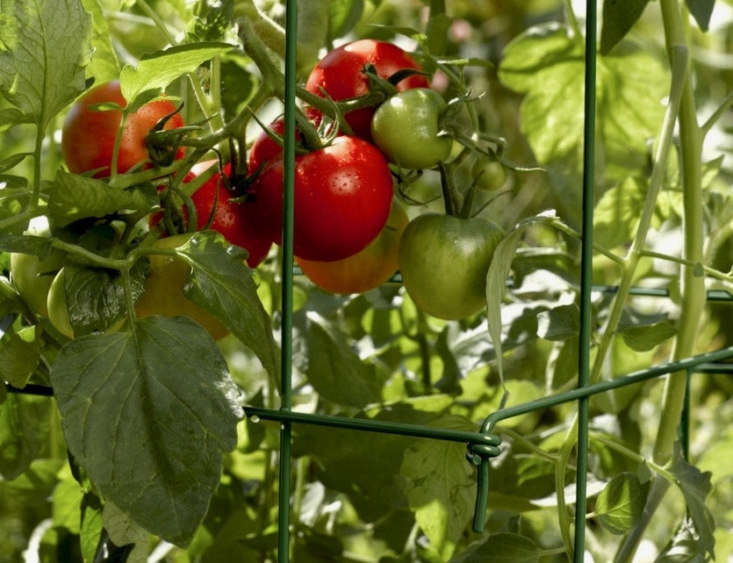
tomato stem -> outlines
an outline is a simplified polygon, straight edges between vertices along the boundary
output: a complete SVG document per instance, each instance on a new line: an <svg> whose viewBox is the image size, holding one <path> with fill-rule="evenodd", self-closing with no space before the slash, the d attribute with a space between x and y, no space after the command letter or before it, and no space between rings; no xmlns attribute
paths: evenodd
<svg viewBox="0 0 733 563"><path fill-rule="evenodd" d="M455 204L453 198L452 188L448 172L445 165L441 162L439 164L439 168L441 180L441 185L443 196L445 212L446 215L455 215Z"/></svg>

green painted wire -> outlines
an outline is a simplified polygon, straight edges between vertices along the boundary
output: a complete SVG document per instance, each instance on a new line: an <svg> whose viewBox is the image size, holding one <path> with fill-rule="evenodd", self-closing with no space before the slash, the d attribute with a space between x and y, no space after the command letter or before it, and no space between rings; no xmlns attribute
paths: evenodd
<svg viewBox="0 0 733 563"><path fill-rule="evenodd" d="M594 186L596 79L596 0L586 0L585 80L584 107L584 139L583 172L581 271L579 348L578 361L578 387L583 388L589 384L590 365L592 262ZM587 500L586 494L589 421L589 397L583 397L578 400L578 428L575 519L575 526L573 558L576 563L582 563L584 559L585 531Z"/></svg>
<svg viewBox="0 0 733 563"><path fill-rule="evenodd" d="M282 311L281 344L281 410L286 412L290 410L292 402L292 323L293 301L293 252L294 208L295 129L296 56L297 50L297 1L288 0L286 6L285 103L284 161L282 263ZM291 422L287 420L281 422L280 442L278 505L278 562L283 563L289 562L289 528L291 477L291 447L292 433Z"/></svg>

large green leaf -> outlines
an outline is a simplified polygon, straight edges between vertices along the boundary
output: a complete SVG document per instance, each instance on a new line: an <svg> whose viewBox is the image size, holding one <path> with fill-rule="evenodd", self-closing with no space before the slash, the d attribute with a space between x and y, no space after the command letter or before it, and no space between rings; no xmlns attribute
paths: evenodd
<svg viewBox="0 0 733 563"><path fill-rule="evenodd" d="M410 507L415 513L416 521L430 541L431 548L440 553L443 558L447 559L453 554L456 544L462 536L473 515L476 487L475 469L465 460L465 444L433 440L419 440L405 453L400 472L406 480L405 491ZM474 425L464 418L453 415L447 415L431 421L430 424L437 427L468 431L475 430Z"/></svg>
<svg viewBox="0 0 733 563"><path fill-rule="evenodd" d="M525 536L506 532L493 534L487 538L472 545L465 551L450 561L450 563L482 563L490 561L496 563L537 563L540 559L541 550L531 539Z"/></svg>
<svg viewBox="0 0 733 563"><path fill-rule="evenodd" d="M16 332L8 330L0 339L0 381L6 381L19 388L24 387L40 362L40 345L36 338L36 332L35 327L24 327Z"/></svg>
<svg viewBox="0 0 733 563"><path fill-rule="evenodd" d="M569 36L564 27L551 23L530 29L512 41L505 49L499 75L504 85L526 95L521 105L522 132L526 135L539 162L547 167L552 187L563 215L572 225L580 224L580 172L582 163L584 88L584 56L582 43ZM607 56L597 59L597 135L595 141L597 176L618 180L643 167L647 161L646 141L657 133L663 117L664 107L661 102L667 91L668 80L662 63L648 49L644 49L623 41Z"/></svg>
<svg viewBox="0 0 733 563"><path fill-rule="evenodd" d="M86 68L86 76L94 78L96 83L100 84L118 78L120 70L119 62L111 40L108 23L99 0L81 0L85 10L90 14L92 23L91 46L93 50L90 61Z"/></svg>
<svg viewBox="0 0 733 563"><path fill-rule="evenodd" d="M381 389L384 382L383 378L379 377L374 365L362 361L344 338L320 319L312 318L308 326L307 338L308 354L308 379L319 394L328 399L342 405L361 407L381 401Z"/></svg>
<svg viewBox="0 0 733 563"><path fill-rule="evenodd" d="M49 197L49 214L55 226L62 227L81 218L92 217L102 217L123 210L146 212L153 208L158 202L156 189L152 184L123 189L113 188L103 181L72 174L59 170L51 187Z"/></svg>
<svg viewBox="0 0 733 563"><path fill-rule="evenodd" d="M184 74L195 71L200 65L216 56L231 50L233 46L225 43L207 42L188 44L172 47L145 57L138 63L137 67L125 66L120 74L121 92L129 104L133 104L136 97L146 91L163 89L176 79Z"/></svg>
<svg viewBox="0 0 733 563"><path fill-rule="evenodd" d="M10 0L0 4L0 92L29 119L45 130L50 121L85 88L85 79L83 66L87 61L89 53L88 41L90 32L90 19L79 0L68 0L64 2L49 0Z"/></svg>
<svg viewBox="0 0 733 563"><path fill-rule="evenodd" d="M48 440L48 424L50 408L54 408L46 398L42 398L9 393L4 403L0 404L0 476L9 480L14 479L26 470L34 459L40 456Z"/></svg>
<svg viewBox="0 0 733 563"><path fill-rule="evenodd" d="M596 512L602 525L614 534L621 534L625 533L638 523L642 513L646 499L647 487L643 486L636 475L632 473L622 473L611 480L603 489L596 500Z"/></svg>
<svg viewBox="0 0 733 563"><path fill-rule="evenodd" d="M193 301L205 308L214 315L257 355L263 366L274 378L279 375L279 356L272 332L271 321L258 296L256 287L251 275L251 270L245 265L246 253L243 249L228 244L222 236L214 231L196 233L183 245L177 248L176 252L188 262L192 269L191 276L184 288L185 295Z"/></svg>
<svg viewBox="0 0 733 563"><path fill-rule="evenodd" d="M135 324L134 332L85 336L71 342L62 349L51 371L51 380L62 415L62 422L69 449L103 495L149 531L177 544L187 544L205 514L209 500L219 481L222 465L221 456L236 444L236 422L242 411L237 404L238 393L228 374L226 364L210 335L201 327L187 318L150 317Z"/></svg>

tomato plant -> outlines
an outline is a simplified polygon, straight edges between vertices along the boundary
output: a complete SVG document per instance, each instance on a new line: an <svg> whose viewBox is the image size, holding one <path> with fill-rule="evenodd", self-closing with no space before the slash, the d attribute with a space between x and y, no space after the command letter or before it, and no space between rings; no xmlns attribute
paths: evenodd
<svg viewBox="0 0 733 563"><path fill-rule="evenodd" d="M94 106L101 104L114 104L124 109L127 103L122 95L119 82L111 81L94 87L78 100L69 111L63 125L61 146L64 158L70 171L80 173L96 170L94 177L103 177L110 175L115 140L122 118L121 110ZM134 166L150 159L145 141L146 136L161 119L176 111L176 106L168 100L155 100L145 104L136 111L128 115L121 135L117 163L117 171L123 173ZM164 129L183 127L183 118L176 112L166 123ZM183 157L183 151L179 149L177 157Z"/></svg>
<svg viewBox="0 0 733 563"><path fill-rule="evenodd" d="M297 263L303 272L314 284L329 292L346 294L363 292L376 288L388 280L397 271L399 242L402 234L408 223L408 217L400 204L393 201L389 217L383 229L369 245L357 253L344 259L327 262L314 261L296 258Z"/></svg>
<svg viewBox="0 0 733 563"><path fill-rule="evenodd" d="M433 90L417 88L394 95L380 105L374 114L371 125L372 137L375 143L388 157L390 161L404 168L413 169L433 168L439 162L447 159L451 152L453 141L449 135L439 136L439 118L446 105L440 94Z"/></svg>
<svg viewBox="0 0 733 563"><path fill-rule="evenodd" d="M361 39L331 50L314 68L309 75L306 85L307 90L322 97L322 87L333 100L342 100L368 94L368 79L363 71L365 64L373 64L378 76L386 79L402 69L420 70L420 66L410 55L394 44L370 39ZM348 112L345 117L356 135L367 140L371 139L370 124L375 108L367 107ZM398 92L414 88L423 88L429 86L426 77L421 75L411 75L396 84Z"/></svg>
<svg viewBox="0 0 733 563"><path fill-rule="evenodd" d="M486 277L495 247L502 238L502 230L494 224L481 218L466 219L436 214L422 215L410 222L401 239L399 251L399 266L406 290L420 309L439 318L449 320L461 319L478 312L486 306Z"/></svg>
<svg viewBox="0 0 733 563"><path fill-rule="evenodd" d="M330 261L343 259L365 248L377 235L387 221L393 194L392 179L388 166L381 152L369 143L356 137L341 136L336 138L330 145L296 158L295 169L295 208L294 247L295 255L306 260ZM265 168L253 185L254 196L271 230L269 234L279 245L282 235L282 206L283 162L280 158Z"/></svg>

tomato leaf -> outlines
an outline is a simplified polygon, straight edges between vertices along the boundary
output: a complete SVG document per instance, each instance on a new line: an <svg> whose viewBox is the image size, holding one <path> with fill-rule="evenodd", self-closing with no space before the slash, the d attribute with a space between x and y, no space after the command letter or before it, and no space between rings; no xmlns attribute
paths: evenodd
<svg viewBox="0 0 733 563"><path fill-rule="evenodd" d="M364 0L330 0L329 5L328 36L328 40L331 41L346 34L354 28L359 21L364 10Z"/></svg>
<svg viewBox="0 0 733 563"><path fill-rule="evenodd" d="M613 478L604 488L597 498L595 510L602 525L613 534L624 534L634 526L640 519L645 504L648 484L644 487L634 473L622 473Z"/></svg>
<svg viewBox="0 0 733 563"><path fill-rule="evenodd" d="M256 354L265 369L276 379L279 375L279 356L278 349L273 337L270 318L259 299L250 269L245 265L246 251L238 247L229 245L221 235L212 231L206 231L195 234L183 245L177 248L176 252L188 262L192 269L190 278L184 287L185 296L205 308L214 315L246 345Z"/></svg>
<svg viewBox="0 0 733 563"><path fill-rule="evenodd" d="M25 115L17 109L12 107L10 108L6 108L0 109L0 131L3 131L15 125L23 123L32 123L32 117Z"/></svg>
<svg viewBox="0 0 733 563"><path fill-rule="evenodd" d="M146 212L152 209L158 202L156 189L151 183L126 189L116 189L111 187L103 181L68 173L60 169L50 189L48 207L49 216L56 227L63 227L79 219L90 217L103 217L121 211L133 211Z"/></svg>
<svg viewBox="0 0 733 563"><path fill-rule="evenodd" d="M621 41L641 16L649 0L604 0L603 4L603 8L600 50L602 55L607 55L615 45Z"/></svg>
<svg viewBox="0 0 733 563"><path fill-rule="evenodd" d="M20 153L14 154L0 161L0 172L4 172L11 169L21 162L25 158L32 155L32 153L24 152L26 153Z"/></svg>
<svg viewBox="0 0 733 563"><path fill-rule="evenodd" d="M525 219L518 223L513 230L506 234L494 251L491 263L487 274L486 287L488 330L489 335L495 350L497 366L500 380L504 385L503 370L502 343L502 329L501 306L506 286L506 282L515 253L521 242L525 230L532 225L543 223L550 223L556 219L554 211Z"/></svg>
<svg viewBox="0 0 733 563"><path fill-rule="evenodd" d="M4 479L13 480L27 470L32 461L39 457L47 443L49 414L52 407L47 398L42 398L10 393L0 407L0 474Z"/></svg>
<svg viewBox="0 0 733 563"><path fill-rule="evenodd" d="M0 377L0 381L6 381L18 388L24 387L36 369L40 361L40 345L35 336L35 327L24 327L17 332L8 330L0 339Z"/></svg>
<svg viewBox="0 0 733 563"><path fill-rule="evenodd" d="M452 559L450 563L482 563L489 561L500 563L539 563L541 551L534 541L526 536L505 532L500 532L473 544L465 551L458 556Z"/></svg>
<svg viewBox="0 0 733 563"><path fill-rule="evenodd" d="M531 28L507 45L499 72L500 79L507 87L526 95L520 107L522 131L527 137L539 163L545 166L554 195L561 206L560 215L573 226L580 223L581 180L583 129L584 56L582 45L570 38L564 27L556 24L547 24ZM645 168L648 158L647 139L656 136L663 118L664 106L660 102L667 93L668 77L663 63L648 50L624 40L607 56L599 58L597 76L596 177L621 180Z"/></svg>
<svg viewBox="0 0 733 563"><path fill-rule="evenodd" d="M381 400L381 390L384 380L378 375L374 365L363 362L351 348L345 339L313 315L309 320L306 338L308 349L308 366L307 371L308 379L319 394L328 399L342 405L361 407Z"/></svg>
<svg viewBox="0 0 733 563"><path fill-rule="evenodd" d="M85 89L85 78L83 65L88 57L89 17L78 0L61 3L49 0L4 2L0 8L0 44L3 48L0 52L0 92L25 116L45 130L52 119ZM48 47L58 45L64 48Z"/></svg>
<svg viewBox="0 0 733 563"><path fill-rule="evenodd" d="M98 546L103 527L102 506L98 497L92 493L88 492L83 495L81 506L80 544L82 556L85 563L92 562Z"/></svg>
<svg viewBox="0 0 733 563"><path fill-rule="evenodd" d="M130 563L145 563L147 559L149 534L137 524L126 514L122 511L113 503L106 501L102 511L102 516L104 528L109 533L109 538L114 545L123 548L127 547L129 554L124 560ZM135 547L129 548L130 544Z"/></svg>
<svg viewBox="0 0 733 563"><path fill-rule="evenodd" d="M698 25L702 31L708 31L710 20L715 4L715 0L686 0L686 4L688 8L698 24Z"/></svg>
<svg viewBox="0 0 733 563"><path fill-rule="evenodd" d="M48 256L52 250L52 239L48 237L44 237L32 235L17 235L7 234L5 235L0 235L0 250L7 252L15 253L28 254L36 256L42 259Z"/></svg>
<svg viewBox="0 0 733 563"><path fill-rule="evenodd" d="M201 327L187 318L150 317L136 323L134 332L84 336L69 343L60 352L51 370L51 380L58 402L67 444L74 457L85 469L101 494L149 531L177 544L187 544L206 511L211 495L219 482L222 466L221 456L236 444L236 421L243 413L237 403L238 392L229 376L226 364L210 335Z"/></svg>
<svg viewBox="0 0 733 563"><path fill-rule="evenodd" d="M674 536L655 560L655 563L702 563L712 560L707 557L705 549L700 542L700 538L691 519L686 517L680 525Z"/></svg>
<svg viewBox="0 0 733 563"><path fill-rule="evenodd" d="M119 62L115 51L110 39L111 37L107 19L104 14L100 0L81 0L85 10L90 14L92 23L91 46L92 51L90 60L85 70L87 77L93 77L96 83L100 84L118 78L120 70Z"/></svg>
<svg viewBox="0 0 733 563"><path fill-rule="evenodd" d="M120 83L122 94L130 105L134 104L138 95L146 91L163 89L180 76L194 71L203 63L232 49L232 45L215 42L204 42L176 46L145 56L136 67L125 65L120 74Z"/></svg>
<svg viewBox="0 0 733 563"><path fill-rule="evenodd" d="M97 268L86 268L67 265L64 269L64 288L70 323L75 335L80 336L96 331L104 331L124 316L126 310L124 288L123 282L119 272ZM149 269L149 264L141 259L133 267L130 272L132 298L136 300L143 294L146 275Z"/></svg>
<svg viewBox="0 0 733 563"><path fill-rule="evenodd" d="M64 527L74 534L79 534L80 530L81 514L81 504L83 497L83 491L80 486L69 473L64 472L65 476L57 485L52 496L52 519L55 526Z"/></svg>
<svg viewBox="0 0 733 563"><path fill-rule="evenodd" d="M701 551L713 556L715 543L713 532L715 525L712 514L705 504L705 500L711 489L711 475L710 471L702 472L682 458L680 443L676 442L672 464L670 468L671 473L677 478L677 483L684 497Z"/></svg>
<svg viewBox="0 0 733 563"><path fill-rule="evenodd" d="M433 440L418 440L405 453L400 472L406 480L405 491L410 507L415 513L416 521L429 540L431 547L440 553L444 560L449 559L473 515L476 485L475 470L465 459L465 444ZM472 423L462 417L451 415L446 415L429 422L436 427L470 431L475 429Z"/></svg>

